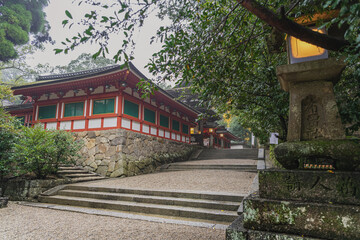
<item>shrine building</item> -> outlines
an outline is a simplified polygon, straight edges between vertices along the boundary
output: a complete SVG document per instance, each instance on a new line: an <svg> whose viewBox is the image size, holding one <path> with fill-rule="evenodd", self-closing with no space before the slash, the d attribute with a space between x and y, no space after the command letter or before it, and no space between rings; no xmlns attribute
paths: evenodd
<svg viewBox="0 0 360 240"><path fill-rule="evenodd" d="M37 123L43 124L45 129L58 129L69 130L74 132L116 129L123 129L184 143L191 143L191 138L195 142L201 135L201 145L213 148L230 148L230 141L238 138L222 127L218 126L213 118L196 122L199 113L208 112L213 110L196 107L197 96L191 95L191 100L183 98L179 99L181 89L164 91L160 88L150 97L143 99L137 85L142 78L148 83L153 84L130 62L129 67L122 69L117 65L78 72L54 75L41 76L33 83L21 86L13 87L14 95L22 95L23 104L6 107L10 113L20 119L25 126L30 126Z"/></svg>

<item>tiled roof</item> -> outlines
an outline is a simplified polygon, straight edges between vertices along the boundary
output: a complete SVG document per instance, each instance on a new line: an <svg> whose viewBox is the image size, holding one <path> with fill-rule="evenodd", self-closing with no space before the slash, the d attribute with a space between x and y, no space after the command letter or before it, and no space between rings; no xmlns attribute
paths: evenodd
<svg viewBox="0 0 360 240"><path fill-rule="evenodd" d="M72 80L80 78L95 76L99 74L101 74L121 69L119 65L111 65L113 66L109 66L100 68L86 70L78 72L69 73L59 74L52 75L40 76L35 80L37 81L56 80L62 79L71 80Z"/></svg>

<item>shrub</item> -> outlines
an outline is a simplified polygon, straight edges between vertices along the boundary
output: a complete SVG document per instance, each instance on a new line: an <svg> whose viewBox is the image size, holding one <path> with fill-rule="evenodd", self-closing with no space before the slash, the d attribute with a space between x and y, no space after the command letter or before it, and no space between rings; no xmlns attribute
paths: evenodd
<svg viewBox="0 0 360 240"><path fill-rule="evenodd" d="M23 173L33 172L37 178L46 178L48 175L56 173L60 164L67 164L72 163L78 156L77 152L80 148L80 144L74 141L71 133L59 130L45 130L42 125L37 125L32 128L23 128L19 140L15 145L15 155L19 163Z"/></svg>
<svg viewBox="0 0 360 240"><path fill-rule="evenodd" d="M2 188L2 194L0 190L0 198L5 191L7 183L10 177L17 175L17 166L15 162L14 153L14 143L16 142L18 135L18 121L7 113L0 107L0 189Z"/></svg>

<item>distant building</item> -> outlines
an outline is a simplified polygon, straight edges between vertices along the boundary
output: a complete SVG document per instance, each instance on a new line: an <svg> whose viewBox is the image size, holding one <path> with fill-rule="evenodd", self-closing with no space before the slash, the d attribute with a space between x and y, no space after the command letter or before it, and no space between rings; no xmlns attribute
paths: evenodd
<svg viewBox="0 0 360 240"><path fill-rule="evenodd" d="M200 134L202 145L209 138L209 147L230 148L230 140L237 138L222 128L220 133L214 119L209 118L205 121L196 122L199 113L206 111L214 113L212 110L200 109L195 108L191 100L178 99L177 90L164 91L160 89L149 98L142 99L137 84L141 79L150 82L135 66L130 63L128 68L122 69L117 65L73 73L54 75L40 76L37 81L27 85L13 87L14 95L23 95L24 104L6 107L11 114L20 118L24 125L28 126L38 123L43 124L45 129L57 129L70 130L74 132L107 130L119 128L187 144L191 144L191 135L195 140Z"/></svg>

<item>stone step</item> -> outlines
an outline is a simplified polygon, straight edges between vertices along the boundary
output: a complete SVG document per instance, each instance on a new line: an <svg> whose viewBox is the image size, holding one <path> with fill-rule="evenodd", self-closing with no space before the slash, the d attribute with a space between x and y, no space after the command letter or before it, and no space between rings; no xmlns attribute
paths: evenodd
<svg viewBox="0 0 360 240"><path fill-rule="evenodd" d="M168 197L183 198L201 199L221 201L237 202L241 202L245 196L241 195L222 193L201 192L195 191L185 191L187 192L181 191L168 191L160 190L138 189L115 188L107 187L95 187L76 185L68 185L63 189L66 190L91 191L98 192L115 193L138 194L136 195L156 196Z"/></svg>
<svg viewBox="0 0 360 240"><path fill-rule="evenodd" d="M246 168L240 169L236 169L230 168L228 169L220 169L223 170L235 171L246 172L257 172L256 168L252 169ZM191 171L191 169L173 169L170 168L166 169L159 169L160 172L164 172L179 171ZM219 169L208 169L202 168L204 169L195 169L198 170L221 170Z"/></svg>
<svg viewBox="0 0 360 240"><path fill-rule="evenodd" d="M59 169L59 171L66 170L83 170L83 168L75 166L60 166Z"/></svg>
<svg viewBox="0 0 360 240"><path fill-rule="evenodd" d="M156 196L147 196L135 194L114 193L100 192L88 191L66 190L62 190L58 192L58 195L65 196L87 198L100 199L122 201L129 201L142 203L146 203L166 205L174 205L188 207L203 208L223 210L233 211L237 211L240 203L236 202L219 201L211 200L196 199L182 198L166 197Z"/></svg>
<svg viewBox="0 0 360 240"><path fill-rule="evenodd" d="M74 178L85 177L93 177L98 176L97 174L93 173L76 173L72 174L62 174L62 176L70 178Z"/></svg>
<svg viewBox="0 0 360 240"><path fill-rule="evenodd" d="M60 170L56 173L61 174L71 174L75 173L73 174L78 173L88 173L90 172L84 169L71 169L69 170Z"/></svg>
<svg viewBox="0 0 360 240"><path fill-rule="evenodd" d="M184 169L244 169L246 168L253 169L251 168L255 169L258 167L255 165L210 165L184 164L170 164L169 163L168 168L172 168L177 169L175 168Z"/></svg>
<svg viewBox="0 0 360 240"><path fill-rule="evenodd" d="M92 181L106 179L106 178L101 176L95 175L94 175L90 177L83 177L71 178L71 182L74 183L89 181Z"/></svg>
<svg viewBox="0 0 360 240"><path fill-rule="evenodd" d="M60 196L40 196L39 199L42 202L64 205L68 205L86 207L108 209L123 211L152 214L170 216L188 218L193 218L197 219L210 220L220 222L231 222L235 220L237 216L237 213L233 211L218 210L214 210L197 208L177 206L173 206L156 204L152 204L124 201L119 201L99 199L93 199L76 197Z"/></svg>
<svg viewBox="0 0 360 240"><path fill-rule="evenodd" d="M223 150L215 149L206 149L199 155L198 160L213 159L257 159L257 155L258 151L257 149L227 149Z"/></svg>

